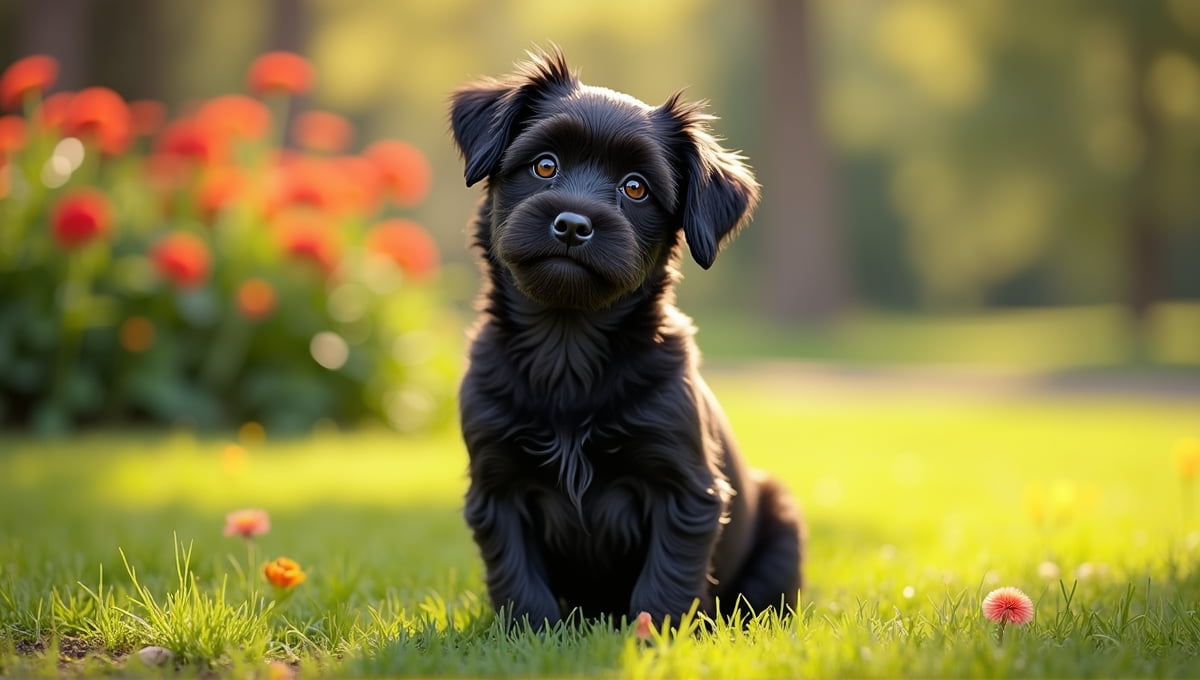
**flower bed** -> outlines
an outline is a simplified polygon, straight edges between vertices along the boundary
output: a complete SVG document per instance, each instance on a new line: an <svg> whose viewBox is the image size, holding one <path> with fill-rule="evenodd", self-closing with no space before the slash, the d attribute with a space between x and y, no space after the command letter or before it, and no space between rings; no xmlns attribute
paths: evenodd
<svg viewBox="0 0 1200 680"><path fill-rule="evenodd" d="M453 363L438 356L441 344L430 327L436 320L438 253L430 234L403 214L429 192L431 170L421 152L401 140L378 140L351 154L354 129L344 117L323 110L288 114L295 97L312 87L313 68L299 55L272 52L257 59L248 72L248 94L229 94L198 103L172 118L158 101L127 101L105 87L49 94L57 69L53 58L32 55L9 66L0 77L0 355L0 423L53 434L87 424L145 422L216 429L258 421L271 433L300 433L322 421L348 425L376 419L403 430L422 427L443 412Z"/></svg>

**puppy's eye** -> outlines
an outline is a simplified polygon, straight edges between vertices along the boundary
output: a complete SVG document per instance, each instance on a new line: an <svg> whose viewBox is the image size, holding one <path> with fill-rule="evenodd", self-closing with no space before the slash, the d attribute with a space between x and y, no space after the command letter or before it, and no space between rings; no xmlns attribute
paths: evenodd
<svg viewBox="0 0 1200 680"><path fill-rule="evenodd" d="M628 198L634 201L642 201L648 196L648 189L645 180L641 177L637 175L630 175L624 181L621 190Z"/></svg>
<svg viewBox="0 0 1200 680"><path fill-rule="evenodd" d="M532 168L532 172L538 177L544 179L551 179L557 175L558 171L558 160L551 154L543 154L534 161Z"/></svg>

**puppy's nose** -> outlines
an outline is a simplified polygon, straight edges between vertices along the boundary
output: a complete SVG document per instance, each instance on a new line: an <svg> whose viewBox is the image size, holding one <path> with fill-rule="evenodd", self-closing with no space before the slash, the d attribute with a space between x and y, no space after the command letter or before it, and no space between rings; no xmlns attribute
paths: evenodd
<svg viewBox="0 0 1200 680"><path fill-rule="evenodd" d="M552 225L552 233L559 241L569 246L577 246L583 244L591 238L594 233L589 217L572 212L562 212L555 219Z"/></svg>

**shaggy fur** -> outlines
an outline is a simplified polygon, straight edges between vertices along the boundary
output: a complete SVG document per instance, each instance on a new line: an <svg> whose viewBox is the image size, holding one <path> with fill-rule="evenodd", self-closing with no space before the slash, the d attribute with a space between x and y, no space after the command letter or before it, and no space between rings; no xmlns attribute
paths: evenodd
<svg viewBox="0 0 1200 680"><path fill-rule="evenodd" d="M757 201L758 185L740 157L721 148L708 131L709 116L676 95L657 108L613 91L581 84L559 53L534 55L511 76L472 83L453 94L450 120L469 186L486 179L486 193L472 226L485 280L467 373L461 387L461 425L470 460L465 515L482 555L492 604L539 627L577 609L584 616L632 617L643 611L676 620L698 600L703 611L712 612L718 598L727 612L737 602L755 609L795 605L799 585L803 527L790 496L776 481L744 465L722 412L700 375L691 322L672 306L682 243L703 268L710 267L719 249L745 222Z"/></svg>

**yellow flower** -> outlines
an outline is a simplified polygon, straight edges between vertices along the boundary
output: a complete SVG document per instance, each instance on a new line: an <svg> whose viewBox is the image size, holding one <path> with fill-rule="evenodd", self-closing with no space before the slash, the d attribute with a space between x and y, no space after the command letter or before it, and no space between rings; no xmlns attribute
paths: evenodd
<svg viewBox="0 0 1200 680"><path fill-rule="evenodd" d="M264 573L268 581L275 586L282 588L291 588L301 583L306 579L306 575L300 568L298 563L286 557L280 557L275 560L266 564L264 568Z"/></svg>
<svg viewBox="0 0 1200 680"><path fill-rule="evenodd" d="M1172 454L1172 459L1179 476L1185 479L1190 479L1200 473L1200 439L1190 437L1181 439L1175 444Z"/></svg>

